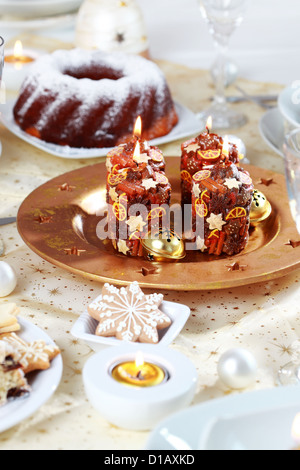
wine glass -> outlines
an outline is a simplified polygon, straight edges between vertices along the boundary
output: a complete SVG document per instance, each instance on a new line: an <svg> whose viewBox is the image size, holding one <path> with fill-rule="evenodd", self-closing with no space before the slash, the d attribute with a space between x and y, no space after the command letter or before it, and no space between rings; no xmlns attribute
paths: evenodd
<svg viewBox="0 0 300 470"><path fill-rule="evenodd" d="M213 127L216 129L225 129L239 127L245 124L247 121L246 117L242 114L234 111L228 107L225 95L225 90L226 68L228 63L227 56L228 56L229 42L231 36L234 31L243 21L247 5L247 0L198 0L201 12L203 17L209 26L209 30L213 38L217 52L217 58L216 65L218 72L216 75L216 94L212 106L208 109L198 114L198 118L206 123L209 116L213 118Z"/></svg>
<svg viewBox="0 0 300 470"><path fill-rule="evenodd" d="M284 152L285 170L290 209L298 231L300 235L300 128L298 128L289 133L285 138L283 148ZM278 378L281 385L286 385L300 383L300 340L298 340L292 345L293 353L291 361L280 369Z"/></svg>

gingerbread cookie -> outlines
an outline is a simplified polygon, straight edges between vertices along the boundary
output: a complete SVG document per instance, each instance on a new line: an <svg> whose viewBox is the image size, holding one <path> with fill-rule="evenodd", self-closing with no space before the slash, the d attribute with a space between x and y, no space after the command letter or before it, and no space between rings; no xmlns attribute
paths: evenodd
<svg viewBox="0 0 300 470"><path fill-rule="evenodd" d="M171 319L160 310L159 307L163 300L163 294L157 294L145 295L140 288L138 282L134 282L127 287L118 288L109 284L105 284L101 295L88 307L88 311L91 316L99 322L95 334L99 336L114 336L118 339L133 342L156 343L159 341L158 330L168 327L171 323Z"/></svg>
<svg viewBox="0 0 300 470"><path fill-rule="evenodd" d="M20 326L18 322L17 315L18 315L20 310L15 303L5 303L0 305L0 335L6 333L15 332L20 330Z"/></svg>
<svg viewBox="0 0 300 470"><path fill-rule="evenodd" d="M46 344L43 340L36 340L30 343L28 343L22 339L15 333L11 333L2 337L2 339L13 347L15 351L16 357L22 366L24 373L27 374L35 370L45 370L49 368L51 362L60 352L59 348L55 345L51 344L51 345Z"/></svg>
<svg viewBox="0 0 300 470"><path fill-rule="evenodd" d="M30 392L30 388L21 365L17 358L16 352L12 345L8 344L6 341L0 340L0 406L4 405L9 398L15 398L21 396Z"/></svg>

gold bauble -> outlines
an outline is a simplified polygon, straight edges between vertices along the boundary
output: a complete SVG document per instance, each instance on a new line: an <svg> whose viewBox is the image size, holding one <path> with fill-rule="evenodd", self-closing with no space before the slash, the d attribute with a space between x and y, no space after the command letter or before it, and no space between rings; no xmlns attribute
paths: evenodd
<svg viewBox="0 0 300 470"><path fill-rule="evenodd" d="M168 262L177 261L184 258L186 255L184 243L172 230L164 229L159 229L149 235L148 238L142 239L142 244L144 252L144 256L150 261L163 262Z"/></svg>
<svg viewBox="0 0 300 470"><path fill-rule="evenodd" d="M272 211L272 207L270 203L264 194L256 189L255 188L254 192L252 204L251 206L250 217L251 224L254 225L259 223L267 219L270 215Z"/></svg>

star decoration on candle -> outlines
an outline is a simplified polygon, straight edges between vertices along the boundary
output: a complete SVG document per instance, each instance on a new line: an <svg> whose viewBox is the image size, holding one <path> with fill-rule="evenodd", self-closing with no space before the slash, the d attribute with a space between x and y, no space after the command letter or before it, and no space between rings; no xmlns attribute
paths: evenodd
<svg viewBox="0 0 300 470"><path fill-rule="evenodd" d="M226 268L227 266L229 272L238 271L244 271L247 267L247 265L240 265L240 263L239 262L235 262L229 265L226 265Z"/></svg>
<svg viewBox="0 0 300 470"><path fill-rule="evenodd" d="M234 178L226 178L224 185L228 187L228 189L232 189L235 188L239 189L242 184L243 183L239 181Z"/></svg>
<svg viewBox="0 0 300 470"><path fill-rule="evenodd" d="M113 202L116 202L117 201L119 196L118 195L117 191L116 191L115 187L111 188L109 190L109 195Z"/></svg>
<svg viewBox="0 0 300 470"><path fill-rule="evenodd" d="M75 245L74 247L67 249L64 250L66 255L81 256L81 254L86 252L86 250L82 249L78 249Z"/></svg>
<svg viewBox="0 0 300 470"><path fill-rule="evenodd" d="M127 255L127 253L129 250L129 249L126 244L126 241L124 240L119 240L117 244L118 250L121 253L125 255Z"/></svg>
<svg viewBox="0 0 300 470"><path fill-rule="evenodd" d="M288 246L292 246L292 248L296 248L300 246L300 241L289 240L289 242L285 244Z"/></svg>
<svg viewBox="0 0 300 470"><path fill-rule="evenodd" d="M89 314L99 322L96 332L97 336L114 336L118 339L133 342L157 343L159 341L158 330L170 326L171 322L170 318L162 312L159 308L163 300L163 294L157 294L145 295L140 288L138 283L135 281L125 288L118 288L109 284L105 284L100 297L93 302L88 308Z"/></svg>
<svg viewBox="0 0 300 470"><path fill-rule="evenodd" d="M190 151L197 152L199 149L199 144L195 143L191 143L193 144L189 144L185 149L186 152L192 152Z"/></svg>
<svg viewBox="0 0 300 470"><path fill-rule="evenodd" d="M148 163L149 159L150 161L151 159L152 158L145 153L142 153L138 155L134 155L133 160L137 163Z"/></svg>
<svg viewBox="0 0 300 470"><path fill-rule="evenodd" d="M193 183L193 187L192 191L195 197L197 198L201 197L200 196L201 191L198 184Z"/></svg>
<svg viewBox="0 0 300 470"><path fill-rule="evenodd" d="M147 179L143 180L142 185L146 190L148 190L152 188L155 188L157 186L158 182L153 180L153 179L149 178L151 179Z"/></svg>
<svg viewBox="0 0 300 470"><path fill-rule="evenodd" d="M205 241L206 240L202 239L199 235L196 240L196 244L197 250L201 250L199 251L204 252L207 248L206 244L205 246Z"/></svg>
<svg viewBox="0 0 300 470"><path fill-rule="evenodd" d="M207 218L207 223L208 221L210 230L214 230L216 229L220 231L222 231L222 227L227 223L223 221L222 213L217 215L213 213L212 212L209 218Z"/></svg>
<svg viewBox="0 0 300 470"><path fill-rule="evenodd" d="M142 232L144 227L146 224L141 215L137 216L130 216L126 223L129 227L129 229L131 233L134 232L139 231L137 232Z"/></svg>

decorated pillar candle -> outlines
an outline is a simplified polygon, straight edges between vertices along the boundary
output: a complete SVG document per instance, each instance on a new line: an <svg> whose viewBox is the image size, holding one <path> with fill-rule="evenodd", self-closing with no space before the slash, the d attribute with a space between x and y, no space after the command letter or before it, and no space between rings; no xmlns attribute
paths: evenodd
<svg viewBox="0 0 300 470"><path fill-rule="evenodd" d="M253 184L248 172L238 167L232 162L225 160L218 163L210 168L203 169L193 175L192 180L193 184L192 197L192 224L197 250L206 253L219 256L223 254L231 256L240 253L247 245L249 238L250 216L253 194Z"/></svg>
<svg viewBox="0 0 300 470"><path fill-rule="evenodd" d="M211 166L221 161L228 160L238 165L239 163L239 152L237 146L229 142L225 153L224 150L225 139L218 135L210 132L210 127L208 123L205 133L204 132L195 138L183 143L181 147L181 178L182 204L191 204L193 181L193 175L199 171L211 168Z"/></svg>
<svg viewBox="0 0 300 470"><path fill-rule="evenodd" d="M141 243L141 238L146 236L150 230L159 224L165 212L164 205L168 206L170 202L171 188L169 181L165 174L165 162L162 152L156 147L151 146L144 140L139 137L140 133L135 131L134 135L130 142L121 145L115 148L107 154L106 166L108 171L107 180L107 192L109 236L112 241L114 247L118 252L128 256L143 256L143 249Z"/></svg>

